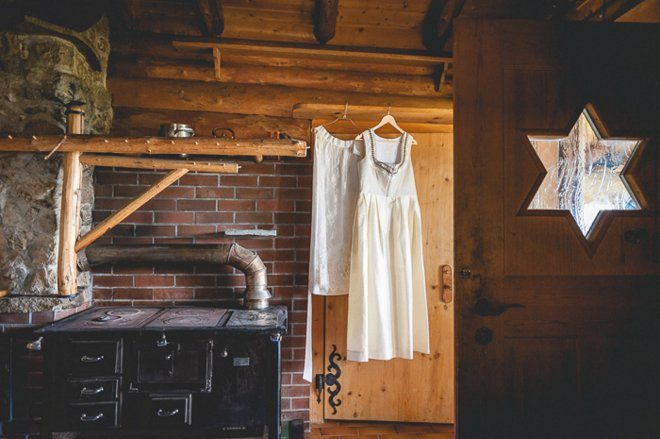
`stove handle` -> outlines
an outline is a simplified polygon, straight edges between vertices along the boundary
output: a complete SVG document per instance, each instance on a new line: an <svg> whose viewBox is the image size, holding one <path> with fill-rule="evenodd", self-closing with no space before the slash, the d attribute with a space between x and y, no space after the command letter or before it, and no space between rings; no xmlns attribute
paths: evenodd
<svg viewBox="0 0 660 439"><path fill-rule="evenodd" d="M103 360L104 359L104 355L102 355L95 357L85 355L80 358L80 360L81 362L86 363L97 363Z"/></svg>
<svg viewBox="0 0 660 439"><path fill-rule="evenodd" d="M96 395L104 391L104 387L103 386L99 386L95 388L82 387L81 391L81 395L86 396L91 396Z"/></svg>
<svg viewBox="0 0 660 439"><path fill-rule="evenodd" d="M103 412L99 412L99 413L93 416L89 416L85 413L81 413L80 420L83 422L94 422L99 420L103 418L104 416Z"/></svg>
<svg viewBox="0 0 660 439"><path fill-rule="evenodd" d="M170 417L174 416L179 413L179 409L165 410L161 408L160 407L157 411L157 416L160 417Z"/></svg>

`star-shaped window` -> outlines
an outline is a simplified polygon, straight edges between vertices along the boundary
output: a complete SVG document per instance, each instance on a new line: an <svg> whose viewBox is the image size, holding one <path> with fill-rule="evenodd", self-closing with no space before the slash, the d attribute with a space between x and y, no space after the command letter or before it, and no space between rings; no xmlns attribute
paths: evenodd
<svg viewBox="0 0 660 439"><path fill-rule="evenodd" d="M568 134L564 136L534 135L527 136L545 170L545 174L528 204L527 210L544 210L567 211L586 241L593 241L605 212L611 211L640 210L641 206L624 174L643 139L636 138L618 139L609 138L604 128L596 125L595 121L599 120L591 107L587 106L581 113Z"/></svg>

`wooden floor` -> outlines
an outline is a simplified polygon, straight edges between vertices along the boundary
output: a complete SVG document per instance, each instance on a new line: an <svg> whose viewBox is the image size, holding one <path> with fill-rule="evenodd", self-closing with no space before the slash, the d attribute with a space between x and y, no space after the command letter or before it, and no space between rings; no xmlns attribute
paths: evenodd
<svg viewBox="0 0 660 439"><path fill-rule="evenodd" d="M320 424L312 424L310 432L305 437L317 439L335 439L340 438L364 439L368 438L375 439L454 439L454 426L450 424L423 424L401 423L369 422L338 422L330 421Z"/></svg>

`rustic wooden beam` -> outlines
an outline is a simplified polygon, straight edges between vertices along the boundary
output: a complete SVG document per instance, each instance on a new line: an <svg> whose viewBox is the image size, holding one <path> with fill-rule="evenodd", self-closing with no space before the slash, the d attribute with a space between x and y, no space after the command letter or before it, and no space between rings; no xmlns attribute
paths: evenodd
<svg viewBox="0 0 660 439"><path fill-rule="evenodd" d="M315 0L314 21L314 35L319 43L324 44L331 40L336 35L336 28L339 6L339 0Z"/></svg>
<svg viewBox="0 0 660 439"><path fill-rule="evenodd" d="M74 250L79 231L81 194L82 172L82 166L80 162L81 152L65 152L63 159L63 176L59 231L58 254L58 295L65 296L77 294L77 279L78 275L77 264L77 256ZM67 107L67 134L81 134L84 130L84 114L82 108L82 103L74 102Z"/></svg>
<svg viewBox="0 0 660 439"><path fill-rule="evenodd" d="M136 61L134 57L118 56L113 61L113 71L117 76L162 79L189 80L243 84L259 84L280 85L289 87L326 89L349 92L390 94L395 95L438 97L439 93L436 89L433 76L429 74L424 76L369 72L351 72L323 69L320 65L316 69L308 68L274 67L246 65L222 64L221 76L217 68L197 63L163 60L145 59Z"/></svg>
<svg viewBox="0 0 660 439"><path fill-rule="evenodd" d="M321 59L328 59L341 60L345 62L367 62L389 64L428 65L435 65L452 61L452 57L430 55L419 51L415 52L411 51L374 50L368 51L345 47L330 47L299 44L277 44L262 42L250 42L239 40L225 40L221 41L172 41L174 47L182 49L210 49L217 47L224 53L258 54L262 56L279 56L283 55L295 57L309 57Z"/></svg>
<svg viewBox="0 0 660 439"><path fill-rule="evenodd" d="M453 123L453 112L451 108L410 108L394 106L380 105L349 105L348 112L349 117L355 121L368 121L373 123L374 120L379 120L386 112L389 109L396 118L398 122L405 122L431 124L438 124L449 125ZM294 118L307 119L320 119L333 120L344 113L344 105L338 104L304 103L294 105L292 114Z"/></svg>
<svg viewBox="0 0 660 439"><path fill-rule="evenodd" d="M185 169L192 171L207 173L238 173L240 166L235 163L212 162L192 160L175 160L129 157L110 155L101 155L85 154L80 159L81 163L89 165L105 167L117 167L135 169L166 170Z"/></svg>
<svg viewBox="0 0 660 439"><path fill-rule="evenodd" d="M125 219L138 209L188 172L188 169L182 168L171 171L155 184L149 188L125 206L104 220L82 237L75 243L75 252L81 251L99 238L109 230Z"/></svg>
<svg viewBox="0 0 660 439"><path fill-rule="evenodd" d="M224 16L222 2L221 0L197 0L197 4L199 12L203 25L203 34L209 36L220 37L224 30Z"/></svg>
<svg viewBox="0 0 660 439"><path fill-rule="evenodd" d="M441 53L444 49L445 45L451 36L452 30L453 20L460 12L464 4L465 0L432 0L426 19L423 25L422 35L424 45L431 51L435 53Z"/></svg>
<svg viewBox="0 0 660 439"><path fill-rule="evenodd" d="M124 137L110 137L83 135L69 135L65 137L56 135L21 137L9 135L0 138L0 151L33 152L49 152L59 143L58 151L65 152L105 153L126 154L174 154L232 156L273 156L306 157L307 142L276 139L255 139L237 140L222 138L184 138L142 137L138 138Z"/></svg>
<svg viewBox="0 0 660 439"><path fill-rule="evenodd" d="M113 104L117 106L158 109L174 109L192 111L213 111L231 113L251 114L257 109L260 114L269 116L290 117L293 106L300 103L322 103L343 105L347 100L350 105L370 105L385 108L389 105L393 107L416 108L422 111L433 112L437 110L447 110L450 114L453 107L452 99L393 95L373 93L360 93L340 92L333 90L309 89L264 85L219 84L190 81L112 78L108 80L108 86L113 96ZM159 93L153 93L153 89L158 89Z"/></svg>

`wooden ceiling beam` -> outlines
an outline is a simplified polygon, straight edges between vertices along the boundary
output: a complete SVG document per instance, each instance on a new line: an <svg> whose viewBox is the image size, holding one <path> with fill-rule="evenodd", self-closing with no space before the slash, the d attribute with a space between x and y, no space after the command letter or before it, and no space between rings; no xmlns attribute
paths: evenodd
<svg viewBox="0 0 660 439"><path fill-rule="evenodd" d="M247 84L261 84L280 85L299 88L309 88L330 89L339 91L369 93L381 93L399 95L437 97L443 95L436 88L432 75L404 75L373 72L349 72L320 69L239 65L223 63L221 69L217 69L217 63L213 66L167 60L141 59L136 62L135 58L118 56L113 61L113 72L124 77L142 77L158 79L168 79Z"/></svg>
<svg viewBox="0 0 660 439"><path fill-rule="evenodd" d="M173 46L180 49L190 49L194 50L218 48L222 51L223 56L228 53L253 54L258 54L262 56L284 56L339 60L346 62L366 62L390 64L415 65L437 65L452 61L452 57L442 56L433 56L420 51L363 50L347 47L320 47L315 45L297 44L278 44L239 40L226 40L220 41L203 41L199 40L179 41L172 41Z"/></svg>
<svg viewBox="0 0 660 439"><path fill-rule="evenodd" d="M314 21L314 35L319 43L324 44L331 40L335 36L339 7L339 0L315 0Z"/></svg>
<svg viewBox="0 0 660 439"><path fill-rule="evenodd" d="M197 0L198 11L203 25L202 34L207 36L220 37L224 30L224 15L223 11L222 0Z"/></svg>
<svg viewBox="0 0 660 439"><path fill-rule="evenodd" d="M433 0L429 8L426 19L423 25L422 36L425 47L434 53L441 53L444 49L447 42L451 37L454 18L460 13L464 4L465 0Z"/></svg>
<svg viewBox="0 0 660 439"><path fill-rule="evenodd" d="M291 117L292 108L298 103L312 103L343 104L348 101L350 105L370 105L385 108L389 105L393 107L415 108L430 112L441 110L451 118L453 103L451 99L438 97L419 97L384 94L339 92L335 90L298 88L269 85L225 84L194 81L112 78L108 82L108 87L113 96L113 105L123 107L162 109L175 109L179 110L249 114L257 113L268 116Z"/></svg>

